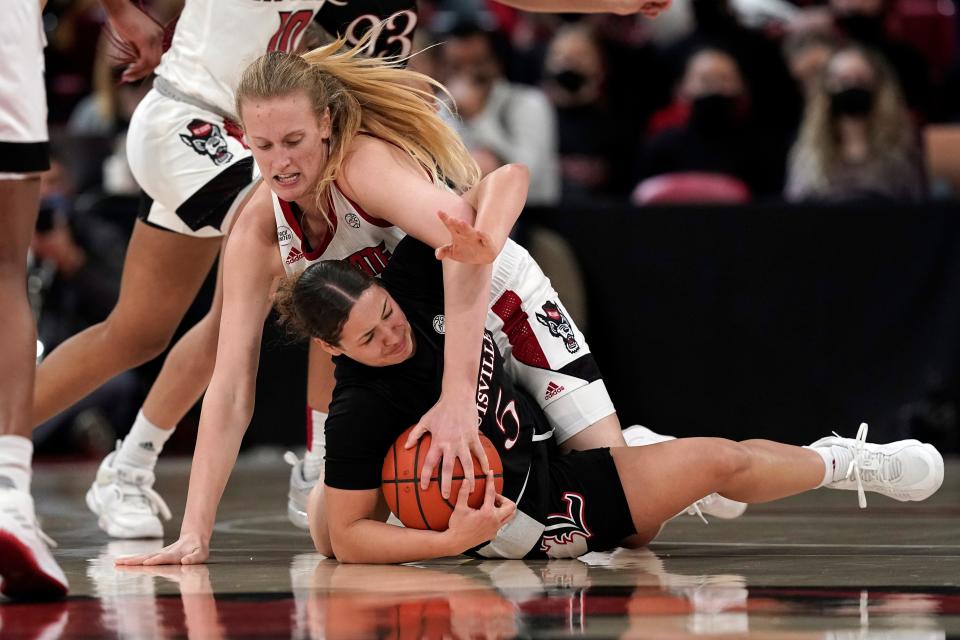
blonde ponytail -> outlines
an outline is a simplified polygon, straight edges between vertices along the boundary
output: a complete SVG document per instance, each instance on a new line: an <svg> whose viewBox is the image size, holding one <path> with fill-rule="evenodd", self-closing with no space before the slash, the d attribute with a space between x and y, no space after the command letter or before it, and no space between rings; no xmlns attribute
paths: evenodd
<svg viewBox="0 0 960 640"><path fill-rule="evenodd" d="M480 169L457 134L439 115L438 108L447 108L431 92L420 87L431 86L446 94L443 85L425 75L400 67L407 59L368 58L362 53L378 30L374 27L353 48L346 48L346 40L342 38L302 55L269 53L256 60L245 70L237 90L237 113L242 116L241 103L252 98L272 98L300 91L307 92L318 119L330 108L332 132L328 159L317 185L316 204L325 211L331 185L336 179L350 144L358 133L368 133L399 147L428 172L435 185L447 185L460 194L475 185L480 179Z"/></svg>

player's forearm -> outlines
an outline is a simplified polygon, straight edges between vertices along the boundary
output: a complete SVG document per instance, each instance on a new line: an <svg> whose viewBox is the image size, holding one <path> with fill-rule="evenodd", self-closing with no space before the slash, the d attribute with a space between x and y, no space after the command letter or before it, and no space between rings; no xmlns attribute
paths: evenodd
<svg viewBox="0 0 960 640"><path fill-rule="evenodd" d="M253 412L252 392L246 393L239 389L223 389L213 381L204 400L191 472L185 513L180 533L196 533L209 542L214 527L218 506L229 477L236 462L241 442Z"/></svg>
<svg viewBox="0 0 960 640"><path fill-rule="evenodd" d="M509 164L501 167L487 175L478 185L471 203L476 210L475 228L488 234L493 242L497 253L502 249L525 204L530 180L530 170L523 164Z"/></svg>
<svg viewBox="0 0 960 640"><path fill-rule="evenodd" d="M485 318L489 305L492 265L472 265L445 259L443 263L445 332L444 367L442 382L442 394L465 398L475 396Z"/></svg>
<svg viewBox="0 0 960 640"><path fill-rule="evenodd" d="M458 555L475 545L463 545L449 531L442 532L413 529L395 526L369 519L361 519L336 530L331 530L331 539L333 550L338 561L345 563L388 564L420 561L450 556Z"/></svg>

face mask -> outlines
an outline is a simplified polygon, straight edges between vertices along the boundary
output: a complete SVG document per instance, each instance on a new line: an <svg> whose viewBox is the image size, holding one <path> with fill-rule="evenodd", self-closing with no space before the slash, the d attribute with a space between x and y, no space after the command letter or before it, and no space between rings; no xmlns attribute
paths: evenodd
<svg viewBox="0 0 960 640"><path fill-rule="evenodd" d="M565 69L552 74L552 79L562 88L566 91L572 94L577 93L586 83L588 79L584 74L572 69Z"/></svg>
<svg viewBox="0 0 960 640"><path fill-rule="evenodd" d="M832 116L842 116L863 117L869 114L873 108L874 98L874 94L872 90L859 87L851 87L830 94L830 105Z"/></svg>
<svg viewBox="0 0 960 640"><path fill-rule="evenodd" d="M737 98L722 94L707 94L694 99L691 105L691 114L690 121L693 128L708 132L715 132L723 130L735 124L737 119Z"/></svg>

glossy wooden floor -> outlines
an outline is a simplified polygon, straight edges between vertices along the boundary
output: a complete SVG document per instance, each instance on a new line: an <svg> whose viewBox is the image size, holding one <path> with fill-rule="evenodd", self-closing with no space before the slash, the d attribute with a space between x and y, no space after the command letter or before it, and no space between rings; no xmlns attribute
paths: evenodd
<svg viewBox="0 0 960 640"><path fill-rule="evenodd" d="M409 566L343 566L312 553L307 536L288 524L285 516L287 469L276 452L244 458L224 499L209 566L117 570L113 557L161 547L161 541L109 541L83 505L83 495L95 472L95 465L48 465L37 468L33 486L46 531L60 544L56 554L71 582L71 598L59 604L0 604L0 638L267 638L545 638L572 637L679 638L696 637L936 639L960 635L960 463L949 464L944 488L926 504L903 504L869 494L869 509L859 511L855 493L824 490L751 510L737 521L713 521L708 525L689 515L673 521L649 550L591 554L578 560L544 562L445 560ZM188 460L163 462L157 485L176 515L167 526L169 541L175 537L184 503Z"/></svg>

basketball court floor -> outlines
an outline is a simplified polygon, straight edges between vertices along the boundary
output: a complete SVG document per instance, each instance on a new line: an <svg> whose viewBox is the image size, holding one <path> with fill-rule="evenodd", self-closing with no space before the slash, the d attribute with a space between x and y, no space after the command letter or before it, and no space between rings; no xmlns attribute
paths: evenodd
<svg viewBox="0 0 960 640"><path fill-rule="evenodd" d="M734 638L933 639L960 636L960 461L949 462L944 487L930 500L921 504L899 503L868 493L869 509L859 511L855 492L822 490L800 497L750 509L740 520L703 522L691 515L673 521L649 550L591 554L578 560L541 562L481 561L459 558L402 566L340 565L313 553L307 535L288 524L285 513L288 469L277 452L246 455L236 469L221 508L209 565L187 567L115 568L114 557L159 548L161 541L111 541L99 531L82 498L95 472L95 465L40 464L35 470L34 491L46 532L60 543L56 555L71 581L71 596L59 604L0 603L0 638L52 639L57 638L398 638ZM167 526L167 542L175 539L185 499L189 460L161 462L157 486L175 513Z"/></svg>

